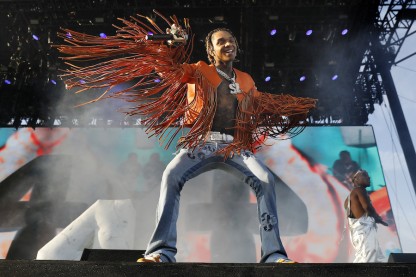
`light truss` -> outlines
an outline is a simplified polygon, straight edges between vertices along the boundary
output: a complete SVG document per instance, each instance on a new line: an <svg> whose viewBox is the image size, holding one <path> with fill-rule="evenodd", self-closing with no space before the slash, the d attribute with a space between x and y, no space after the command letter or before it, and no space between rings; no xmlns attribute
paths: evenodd
<svg viewBox="0 0 416 277"><path fill-rule="evenodd" d="M383 100L383 95L386 95L386 91L380 71L376 64L375 54L378 53L378 57L386 60L385 65L389 66L388 71L394 65L416 54L416 52L398 61L396 59L406 38L414 34L411 30L413 23L416 18L416 0L391 0L389 1L380 1L377 20L370 32L371 36L369 42L368 48L365 52L356 81L356 89L361 91L363 97L370 97L374 103L382 104ZM371 105L366 107L369 113L374 112L374 107Z"/></svg>
<svg viewBox="0 0 416 277"><path fill-rule="evenodd" d="M16 85L25 86L27 80L32 81L37 78L47 81L54 76L59 65L57 58L49 49L49 45L35 42L25 46L31 32L37 28L45 30L51 43L56 43L54 35L57 26L67 26L91 28L109 28L115 20L115 16L128 16L137 13L151 14L153 8L166 12L195 17L194 26L207 28L211 28L210 21L215 14L223 14L230 6L240 17L234 26L241 34L239 39L245 52L239 66L251 72L257 83L264 79L260 74L266 60L265 53L258 51L258 45L255 41L259 28L254 27L263 19L256 17L254 11L263 11L264 17L276 18L275 11L284 11L278 17L286 24L299 24L312 9L317 23L324 19L330 22L337 22L338 17L352 12L349 5L361 5L361 1L309 0L267 0L263 1L249 0L205 0L201 1L179 0L172 1L158 0L137 1L129 0L56 0L46 1L24 0L16 1L0 0L0 15L10 19L6 24L11 30L0 30L1 37L0 41L8 38L11 52L9 56L0 55L0 76L4 77L13 69L21 83ZM355 125L366 124L367 116L374 111L374 103L381 103L386 92L375 62L374 53L377 49L388 53L390 65L400 62L395 60L405 39L414 34L410 31L413 22L412 18L415 5L415 1L396 0L390 1L367 0L378 4L378 17L374 16L371 27L367 25L360 43L365 43L361 65L359 56L356 64L351 65L344 72L350 74L352 94L351 107L345 107L360 116L354 118L341 115L331 109L315 111L310 120L310 124L325 125ZM60 121L62 117L69 117L63 113L55 117L50 114L43 114L42 119L37 118L39 112L30 113L28 109L21 109L22 105L9 105L0 109L0 125L25 127L51 125L51 122L64 122L69 125L77 122L83 126L92 126L87 122L93 122L94 118L84 121L77 118ZM284 74L289 75L293 72L308 68L307 60L288 61L280 59L273 63L278 64L285 70ZM26 57L39 58L30 62L46 64L48 72L43 68L20 71ZM195 57L205 58L204 48L194 50ZM306 90L313 93L322 89L314 87ZM292 47L289 41L278 50ZM264 52L273 52L272 48L266 45ZM262 59L261 64L254 64L253 59ZM16 89L11 95L25 94ZM296 8L297 14L285 13L292 10ZM33 118L28 125L29 120L23 120L20 118ZM329 8L333 13L327 16ZM113 122L123 122L116 118ZM113 120L109 118L103 121L107 122ZM35 72L41 74L36 77ZM323 92L329 94L331 90ZM43 120L51 117L55 119Z"/></svg>

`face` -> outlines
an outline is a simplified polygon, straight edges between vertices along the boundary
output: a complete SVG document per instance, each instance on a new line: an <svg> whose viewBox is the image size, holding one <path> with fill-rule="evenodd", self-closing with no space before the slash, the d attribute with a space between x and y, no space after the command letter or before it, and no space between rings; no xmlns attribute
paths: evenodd
<svg viewBox="0 0 416 277"><path fill-rule="evenodd" d="M356 179L356 184L362 186L366 186L366 187L370 186L370 178L367 172L365 171L364 171L358 175Z"/></svg>
<svg viewBox="0 0 416 277"><path fill-rule="evenodd" d="M341 160L346 161L351 161L351 158L349 153L347 152L341 152L340 156Z"/></svg>
<svg viewBox="0 0 416 277"><path fill-rule="evenodd" d="M236 42L233 36L229 32L225 31L219 31L212 34L211 40L213 47L210 54L214 56L216 65L220 63L228 63L234 61L236 56L237 48Z"/></svg>

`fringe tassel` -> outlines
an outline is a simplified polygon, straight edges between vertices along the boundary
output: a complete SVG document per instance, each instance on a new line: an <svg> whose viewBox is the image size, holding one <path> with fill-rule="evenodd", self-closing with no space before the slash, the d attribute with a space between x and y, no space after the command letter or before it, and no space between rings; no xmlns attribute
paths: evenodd
<svg viewBox="0 0 416 277"><path fill-rule="evenodd" d="M124 26L114 26L117 30L116 35L103 38L64 29L58 34L68 44L54 46L62 53L68 55L63 58L69 67L62 75L68 88L77 88L76 94L95 88L106 88L102 95L81 105L87 104L107 98L120 98L136 105L125 113L129 115L141 115L145 117L143 124L147 127L146 132L151 136L159 136L159 142L168 148L177 134L185 129L185 118L187 114L193 114L195 118L189 132L180 139L177 146L192 149L203 146L211 129L217 102L216 90L199 71L195 71L196 87L194 101L202 100L204 104L201 111L193 110L194 102L187 104L187 84L181 82L184 72L181 64L188 63L193 46L193 38L185 45L171 47L159 42L146 40L145 36L150 32L157 35L165 32L150 18L138 14L138 18L145 18L146 23L134 16L130 20L119 19ZM247 93L238 103L234 141L217 152L226 158L243 150L255 151L256 144L265 136L280 138L284 134L291 138L300 133L305 127L307 114L316 104L316 99L295 97L288 95L274 95L262 92L258 97L258 92L254 90ZM173 23L179 25L179 21L175 16L167 18L155 11L170 27ZM127 88L117 90L117 85L132 82ZM189 22L186 18L184 22L188 34L191 34ZM84 66L76 66L74 62L91 64Z"/></svg>

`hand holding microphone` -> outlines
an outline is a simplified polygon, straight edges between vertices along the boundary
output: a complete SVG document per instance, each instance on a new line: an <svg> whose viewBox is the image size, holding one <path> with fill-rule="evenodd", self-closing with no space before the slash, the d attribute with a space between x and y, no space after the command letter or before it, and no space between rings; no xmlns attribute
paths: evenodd
<svg viewBox="0 0 416 277"><path fill-rule="evenodd" d="M187 32L180 27L182 26L177 26L176 24L172 24L171 28L166 29L166 34L162 34L148 35L146 37L147 40L161 40L166 41L170 45L174 45L185 44L188 38Z"/></svg>

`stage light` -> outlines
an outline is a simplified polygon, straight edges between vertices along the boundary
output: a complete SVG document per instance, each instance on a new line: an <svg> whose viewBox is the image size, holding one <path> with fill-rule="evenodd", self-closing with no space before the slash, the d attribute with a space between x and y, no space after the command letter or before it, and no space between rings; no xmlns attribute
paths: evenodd
<svg viewBox="0 0 416 277"><path fill-rule="evenodd" d="M102 38L107 38L106 34L105 33L101 33L98 35Z"/></svg>
<svg viewBox="0 0 416 277"><path fill-rule="evenodd" d="M342 36L343 34L343 36L347 34L348 33L348 29L343 29L341 33Z"/></svg>
<svg viewBox="0 0 416 277"><path fill-rule="evenodd" d="M11 83L11 81L7 79L4 81L5 84L10 85Z"/></svg>
<svg viewBox="0 0 416 277"><path fill-rule="evenodd" d="M72 38L72 34L69 32L67 32L66 35L67 38Z"/></svg>
<svg viewBox="0 0 416 277"><path fill-rule="evenodd" d="M158 83L162 80L158 79L155 79L154 82L156 83Z"/></svg>
<svg viewBox="0 0 416 277"><path fill-rule="evenodd" d="M58 83L56 81L52 79L50 82L55 85Z"/></svg>
<svg viewBox="0 0 416 277"><path fill-rule="evenodd" d="M313 32L313 31L314 30L310 29L306 31L306 36L310 36Z"/></svg>
<svg viewBox="0 0 416 277"><path fill-rule="evenodd" d="M334 75L333 75L331 79L334 81L338 79L338 75L336 74Z"/></svg>
<svg viewBox="0 0 416 277"><path fill-rule="evenodd" d="M302 75L299 79L300 82L302 82L306 80L306 76Z"/></svg>
<svg viewBox="0 0 416 277"><path fill-rule="evenodd" d="M272 29L270 32L270 35L273 36L277 33L277 30L276 29Z"/></svg>
<svg viewBox="0 0 416 277"><path fill-rule="evenodd" d="M39 39L39 37L34 34L32 35L33 39L38 41Z"/></svg>
<svg viewBox="0 0 416 277"><path fill-rule="evenodd" d="M265 82L269 82L271 79L270 75L269 77L268 75L265 79Z"/></svg>
<svg viewBox="0 0 416 277"><path fill-rule="evenodd" d="M153 32L147 32L148 35L153 35Z"/></svg>

